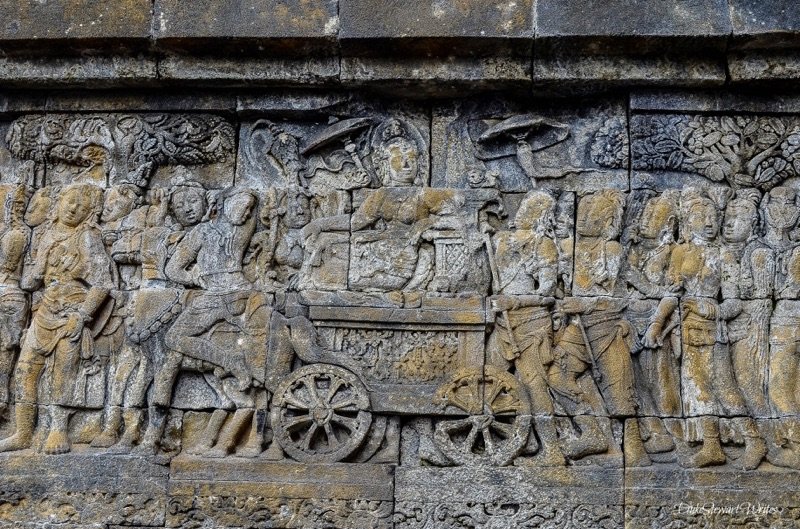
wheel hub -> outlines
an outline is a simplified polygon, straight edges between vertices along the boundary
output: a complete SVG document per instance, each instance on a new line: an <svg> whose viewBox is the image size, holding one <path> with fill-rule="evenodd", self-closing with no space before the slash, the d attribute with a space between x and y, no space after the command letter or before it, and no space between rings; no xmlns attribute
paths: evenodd
<svg viewBox="0 0 800 529"><path fill-rule="evenodd" d="M311 415L314 421L319 425L323 425L329 422L332 414L332 410L327 408L321 407L316 407L311 410Z"/></svg>

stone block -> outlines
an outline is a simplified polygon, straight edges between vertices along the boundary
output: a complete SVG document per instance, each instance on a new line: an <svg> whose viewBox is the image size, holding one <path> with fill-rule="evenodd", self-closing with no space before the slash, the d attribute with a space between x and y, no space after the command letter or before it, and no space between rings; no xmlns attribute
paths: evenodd
<svg viewBox="0 0 800 529"><path fill-rule="evenodd" d="M4 2L0 9L0 49L7 51L39 51L60 53L67 49L80 49L93 48L101 44L110 44L114 48L134 46L142 48L147 44L151 30L151 0L123 0L116 2L108 2L101 0L50 0L42 2Z"/></svg>
<svg viewBox="0 0 800 529"><path fill-rule="evenodd" d="M623 0L576 2L561 0L538 0L536 7L536 53L565 51L598 54L642 55L649 53L663 54L665 44L669 44L669 51L690 50L695 54L702 48L720 51L724 49L731 28L726 1L722 0L706 0L699 2L673 2L667 3L656 0L639 0L632 2Z"/></svg>
<svg viewBox="0 0 800 529"><path fill-rule="evenodd" d="M537 24L533 72L534 89L557 93L589 91L622 85L671 86L691 86L721 84L726 80L723 55L731 28L725 0L666 3L657 0L568 2L563 0L540 0L536 7Z"/></svg>
<svg viewBox="0 0 800 529"><path fill-rule="evenodd" d="M800 508L796 492L800 476L797 471L785 470L774 467L764 468L756 473L727 468L687 470L661 465L645 468L625 469L625 527L631 529L648 529L654 527L707 527L711 528L750 527L766 528L773 527L795 527L800 521Z"/></svg>
<svg viewBox="0 0 800 529"><path fill-rule="evenodd" d="M385 55L389 44L392 54L404 55L411 54L425 56L441 53L452 53L456 55L490 53L494 55L501 49L524 55L530 54L534 29L532 0L504 1L469 0L457 2L445 2L437 0L340 0L341 29L340 36L344 53Z"/></svg>
<svg viewBox="0 0 800 529"><path fill-rule="evenodd" d="M258 459L229 459L211 462L204 459L181 457L172 462L169 493L171 500L166 526L178 528L199 520L217 527L239 527L266 524L270 527L292 528L313 527L372 527L378 529L390 528L393 502L393 479L391 466L349 464L326 465L271 462Z"/></svg>
<svg viewBox="0 0 800 529"><path fill-rule="evenodd" d="M379 88L396 96L399 87L406 90L411 89L419 96L434 95L438 97L445 95L452 96L462 94L466 91L509 89L526 91L530 89L531 79L531 65L529 57L504 55L506 56L468 57L449 56L445 59L420 57L402 57L395 59L380 57L346 56L341 58L341 84L348 87L362 87Z"/></svg>
<svg viewBox="0 0 800 529"><path fill-rule="evenodd" d="M324 51L332 52L335 48L336 36L339 26L336 0L311 1L307 0L238 0L230 2L218 2L214 0L203 0L188 2L177 0L157 0L155 4L154 23L154 35L158 49L202 51L217 53L227 51L238 54L244 52L263 53L277 53L283 56L293 53L303 54Z"/></svg>
<svg viewBox="0 0 800 529"><path fill-rule="evenodd" d="M3 481L0 491L0 526L20 524L27 522L46 520L54 524L72 524L82 527L110 524L151 526L164 524L165 518L168 469L137 457L122 456L111 458L101 465L97 464L96 455L88 450L59 456L48 456L32 452L1 455L0 459Z"/></svg>
<svg viewBox="0 0 800 529"><path fill-rule="evenodd" d="M494 468L481 466L454 468L421 467L412 469L400 468L396 473L395 528L405 529L464 524L469 527L526 527L544 523L558 527L622 527L624 502L621 486L624 472L620 469L591 469L571 467L540 467Z"/></svg>
<svg viewBox="0 0 800 529"><path fill-rule="evenodd" d="M114 55L108 56L66 57L20 57L12 56L0 58L0 86L16 88L41 88L45 86L63 88L81 88L90 87L94 88L117 87L121 85L136 85L140 86L153 85L157 79L156 63L155 59L139 56Z"/></svg>
<svg viewBox="0 0 800 529"><path fill-rule="evenodd" d="M159 77L167 84L179 86L189 81L215 87L270 86L298 85L302 86L330 84L338 79L339 66L337 58L330 56L304 59L276 58L242 59L234 61L226 58L209 57L201 58L170 54L158 63Z"/></svg>
<svg viewBox="0 0 800 529"><path fill-rule="evenodd" d="M733 36L732 44L735 49L755 49L759 48L770 49L794 47L800 46L800 4L792 0L775 0L767 2L756 0L730 0L731 20Z"/></svg>

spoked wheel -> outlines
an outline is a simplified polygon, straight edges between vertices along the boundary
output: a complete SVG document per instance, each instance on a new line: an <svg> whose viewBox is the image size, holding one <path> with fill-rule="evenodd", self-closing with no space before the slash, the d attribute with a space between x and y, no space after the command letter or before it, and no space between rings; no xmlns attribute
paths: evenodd
<svg viewBox="0 0 800 529"><path fill-rule="evenodd" d="M439 421L435 427L434 442L437 448L454 463L460 465L480 463L502 466L510 464L522 451L527 442L531 426L530 405L525 390L513 375L487 365L484 372L478 369L462 371L456 375L452 381L439 389L438 394L445 404L455 407L470 415L464 418Z"/></svg>
<svg viewBox="0 0 800 529"><path fill-rule="evenodd" d="M338 366L323 364L312 364L296 370L279 384L273 396L270 417L275 439L286 453L299 462L338 462L348 457L363 443L372 421L368 392L361 381L351 372Z"/></svg>

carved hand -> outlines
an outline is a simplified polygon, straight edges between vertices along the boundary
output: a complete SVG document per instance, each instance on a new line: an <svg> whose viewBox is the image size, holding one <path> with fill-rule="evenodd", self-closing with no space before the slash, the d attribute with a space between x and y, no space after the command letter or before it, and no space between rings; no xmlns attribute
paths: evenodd
<svg viewBox="0 0 800 529"><path fill-rule="evenodd" d="M84 327L84 317L77 311L71 313L68 318L68 321L64 328L65 332L65 336L69 341L74 342L80 338Z"/></svg>
<svg viewBox="0 0 800 529"><path fill-rule="evenodd" d="M490 305L493 312L502 312L515 309L518 305L518 300L511 296L503 295L495 295L490 297Z"/></svg>
<svg viewBox="0 0 800 529"><path fill-rule="evenodd" d="M662 330L661 325L655 323L651 323L645 333L643 340L643 344L646 348L650 349L654 349L663 345L663 341L661 336Z"/></svg>

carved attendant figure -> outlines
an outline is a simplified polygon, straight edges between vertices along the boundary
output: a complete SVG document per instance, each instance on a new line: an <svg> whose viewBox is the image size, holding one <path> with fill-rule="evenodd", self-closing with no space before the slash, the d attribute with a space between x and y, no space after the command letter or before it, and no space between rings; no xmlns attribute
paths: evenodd
<svg viewBox="0 0 800 529"><path fill-rule="evenodd" d="M775 187L765 197L763 209L766 223L766 233L762 241L775 252L774 296L777 300L770 321L770 347L768 393L772 409L779 419L777 437L781 439L782 450L770 450L769 459L773 464L800 469L800 397L797 392L800 387L800 307L800 247L794 242L790 241L789 234L796 227L800 213L796 191L786 187Z"/></svg>
<svg viewBox="0 0 800 529"><path fill-rule="evenodd" d="M225 434L220 435L218 455L222 455L232 448L239 430L253 415L253 402L243 394L251 387L256 366L250 365L251 356L260 352L253 349L249 339L255 331L257 339L265 340L267 321L254 314L264 306L264 300L246 279L243 273L242 259L255 229L254 209L257 203L255 195L250 191L230 189L221 196L217 216L195 227L179 242L166 266L166 275L177 283L203 289L191 293L187 305L165 335L165 343L169 351L155 378L150 424L141 445L140 451L154 451L162 433L166 411L170 404L174 382L186 360L190 359L220 371L223 393L226 383L230 383L234 391L241 393L243 407L237 410ZM242 346L225 349L212 339L209 333L219 324L227 324L240 330L243 336L238 339ZM219 409L203 442L204 449L210 449L228 413ZM233 376L235 384L228 380L227 373ZM262 326L257 330L251 328L253 324Z"/></svg>
<svg viewBox="0 0 800 529"><path fill-rule="evenodd" d="M637 412L633 365L630 354L637 348L635 329L621 316L629 301L623 298L609 297L618 293L622 283L618 283L624 250L618 241L624 210L624 195L618 190L603 190L581 198L578 207L576 229L577 236L575 254L575 294L594 297L577 297L565 299L560 308L564 313L576 316L575 320L582 332L595 377L610 415L633 418ZM625 421L626 461L635 466L649 465L650 461L642 444L637 419Z"/></svg>
<svg viewBox="0 0 800 529"><path fill-rule="evenodd" d="M58 202L58 212L48 231L43 235L34 266L25 270L22 286L30 290L44 288L42 299L27 332L15 371L16 389L16 431L14 435L0 442L0 451L19 450L30 446L35 425L39 379L48 356L52 355L52 382L46 390L50 413L50 431L44 446L45 453L63 453L69 451L68 420L72 412L83 405L86 395L81 393L82 363L93 356L93 330L90 325L97 310L104 301L113 285L110 272L111 264L102 243L99 230L92 218L99 206L103 194L100 188L86 184L72 184L65 189Z"/></svg>
<svg viewBox="0 0 800 529"><path fill-rule="evenodd" d="M674 443L659 417L679 417L681 412L678 359L681 352L678 305L678 299L672 291L666 277L672 252L676 245L675 241L678 219L678 193L671 191L666 191L650 198L645 202L635 237L629 250L626 271L626 280L633 290L631 296L640 299L630 302L629 312L632 322L642 321L637 326L641 335L643 348L637 355L635 366L637 370L637 393L641 400L642 412L650 416L640 420L648 431L645 446L649 453L665 452L674 449Z"/></svg>
<svg viewBox="0 0 800 529"><path fill-rule="evenodd" d="M718 416L724 413L747 417L748 409L733 379L725 323L741 311L741 300L727 299L721 303L717 301L722 285L722 261L717 240L719 225L716 205L704 191L694 188L685 188L681 196L681 209L686 242L678 245L672 254L668 276L672 284L684 288L681 304L683 349L682 374L684 406L691 437L702 440L702 449L689 458L681 459L681 464L688 467L701 467L724 464L727 458L721 448ZM738 463L744 468L755 468L766 453L766 447L752 420L748 418L738 424L746 437L746 451Z"/></svg>
<svg viewBox="0 0 800 529"><path fill-rule="evenodd" d="M112 447L110 453L129 453L140 436L140 428L146 403L146 393L153 379L153 358L163 358L163 332L157 332L171 322L181 307L181 290L167 289L163 269L168 248L176 233L167 224L166 198L159 188L149 193L151 204L134 210L133 206L138 202L138 194L132 190L120 194L128 200L121 200L112 194L112 204L106 203L103 214L110 226L116 223L119 229L108 234L105 238L112 240L111 255L115 262L127 265L141 265L138 289L132 291L125 309L126 323L124 334L113 368L104 430L90 443L95 447ZM178 203L182 195L188 192L194 195L198 188L191 186L177 186L172 201ZM205 208L204 189L200 186L201 215ZM181 220L185 216L176 212L173 205L173 214ZM118 431L124 426L122 436L118 438Z"/></svg>
<svg viewBox="0 0 800 529"><path fill-rule="evenodd" d="M488 347L494 364L514 366L517 375L526 386L532 403L536 430L542 442L542 452L532 461L545 465L559 465L565 463L559 450L554 418L553 402L547 387L547 368L553 362L552 349L553 330L549 307L553 304L558 272L558 250L552 235L552 229L555 201L547 192L529 192L521 203L514 222L515 231L503 231L496 234L493 245L498 277L494 289L495 295L490 298L492 310L496 313L495 330L491 335Z"/></svg>
<svg viewBox="0 0 800 529"><path fill-rule="evenodd" d="M15 358L27 320L30 306L28 296L20 287L20 282L25 251L30 239L31 229L22 222L27 204L28 192L26 186L13 186L6 196L4 207L4 220L0 234L0 414L9 403L9 378L13 370Z"/></svg>

